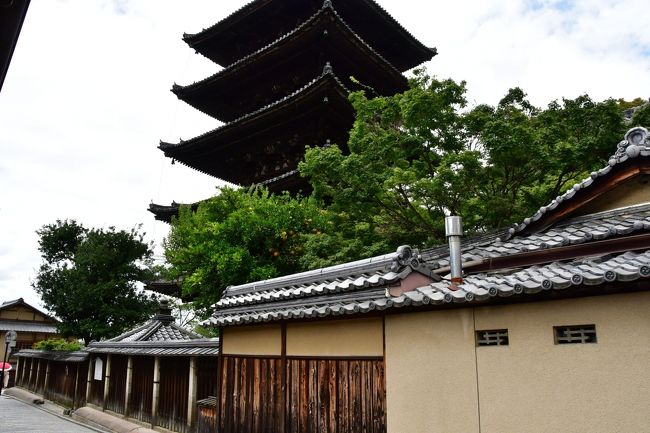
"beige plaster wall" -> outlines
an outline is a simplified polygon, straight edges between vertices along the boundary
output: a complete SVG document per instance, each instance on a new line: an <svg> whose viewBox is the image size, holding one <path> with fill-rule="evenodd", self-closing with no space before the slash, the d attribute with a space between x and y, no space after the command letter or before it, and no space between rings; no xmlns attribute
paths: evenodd
<svg viewBox="0 0 650 433"><path fill-rule="evenodd" d="M236 328L228 328L224 330L222 337L221 347L224 354L237 355L268 355L277 356L281 355L282 338L280 325L268 325L264 326L255 326Z"/></svg>
<svg viewBox="0 0 650 433"><path fill-rule="evenodd" d="M481 421L481 433L539 433L556 432L623 433L650 432L650 292L636 293L506 306L477 308L476 313L476 329L508 329L510 344L506 347L477 347ZM598 340L597 344L554 345L553 326L595 324Z"/></svg>
<svg viewBox="0 0 650 433"><path fill-rule="evenodd" d="M473 318L471 309L451 310L385 316L387 403L387 421L389 433L479 433Z"/></svg>
<svg viewBox="0 0 650 433"><path fill-rule="evenodd" d="M17 320L40 321L44 321L46 317L30 309L22 307L15 307L11 308L0 310L0 319L9 320Z"/></svg>
<svg viewBox="0 0 650 433"><path fill-rule="evenodd" d="M627 206L645 203L650 203L650 175L638 175L599 197L587 204L578 211L575 215L585 215L597 212L609 210Z"/></svg>
<svg viewBox="0 0 650 433"><path fill-rule="evenodd" d="M286 335L286 356L383 356L383 326L381 317L365 319L296 323L287 324Z"/></svg>

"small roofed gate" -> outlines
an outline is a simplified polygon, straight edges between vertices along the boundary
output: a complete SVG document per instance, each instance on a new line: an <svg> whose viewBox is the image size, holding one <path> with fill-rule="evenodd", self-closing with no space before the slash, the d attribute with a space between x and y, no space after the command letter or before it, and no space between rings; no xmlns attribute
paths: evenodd
<svg viewBox="0 0 650 433"><path fill-rule="evenodd" d="M127 356L111 354L110 376L108 393L106 402L105 403L105 408L119 414L125 414L125 406L126 384L128 360Z"/></svg>
<svg viewBox="0 0 650 433"><path fill-rule="evenodd" d="M132 375L132 391L128 409L128 416L132 417L143 422L151 423L152 419L153 378L154 366L154 358L150 356L133 356Z"/></svg>
<svg viewBox="0 0 650 433"><path fill-rule="evenodd" d="M187 422L190 361L188 357L160 357L160 394L156 425L173 431L184 432L188 430Z"/></svg>

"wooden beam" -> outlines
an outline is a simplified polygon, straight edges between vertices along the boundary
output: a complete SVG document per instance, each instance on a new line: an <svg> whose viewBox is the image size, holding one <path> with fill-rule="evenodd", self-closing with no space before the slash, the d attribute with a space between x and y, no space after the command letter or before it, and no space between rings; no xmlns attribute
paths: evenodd
<svg viewBox="0 0 650 433"><path fill-rule="evenodd" d="M192 428L196 422L196 418L197 410L196 405L197 401L198 389L197 383L198 379L197 370L197 357L193 356L194 357L190 357L189 370L188 395L188 401L187 424L190 431L192 431Z"/></svg>
<svg viewBox="0 0 650 433"><path fill-rule="evenodd" d="M43 391L43 397L47 399L48 393L48 388L50 380L51 372L51 361L47 359L46 364L46 371L44 380Z"/></svg>
<svg viewBox="0 0 650 433"><path fill-rule="evenodd" d="M106 410L106 404L109 396L111 371L111 364L112 354L107 354L106 364L104 370L105 371L104 376L104 389L102 405L102 411Z"/></svg>
<svg viewBox="0 0 650 433"><path fill-rule="evenodd" d="M133 356L129 355L127 359L127 369L125 389L125 397L124 416L128 418L129 412L129 407L131 399L132 390L133 366Z"/></svg>
<svg viewBox="0 0 650 433"><path fill-rule="evenodd" d="M158 410L160 395L160 357L155 355L154 362L153 387L152 404L152 429L157 425L157 420Z"/></svg>
<svg viewBox="0 0 650 433"><path fill-rule="evenodd" d="M85 399L87 403L89 402L91 398L91 394L93 377L94 361L94 357L89 355L88 362L87 380L86 387L86 392Z"/></svg>

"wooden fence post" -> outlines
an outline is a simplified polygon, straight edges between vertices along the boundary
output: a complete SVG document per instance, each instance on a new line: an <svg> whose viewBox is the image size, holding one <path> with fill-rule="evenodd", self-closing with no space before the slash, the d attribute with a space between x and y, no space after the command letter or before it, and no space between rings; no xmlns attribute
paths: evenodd
<svg viewBox="0 0 650 433"><path fill-rule="evenodd" d="M37 365L36 379L34 389L34 390L37 394L39 390L38 387L39 382L41 374L41 360L39 357Z"/></svg>
<svg viewBox="0 0 650 433"><path fill-rule="evenodd" d="M27 388L31 390L32 390L31 385L31 384L33 380L34 362L34 358L30 358L30 371L28 380L28 384Z"/></svg>
<svg viewBox="0 0 650 433"><path fill-rule="evenodd" d="M133 356L129 355L127 359L127 368L125 390L125 399L124 416L128 418L129 412L129 407L131 399L132 389L132 380L133 360Z"/></svg>
<svg viewBox="0 0 650 433"><path fill-rule="evenodd" d="M197 357L190 357L189 370L188 395L188 403L187 424L190 431L192 431L192 427L196 422L196 416L197 410L196 406L198 390L197 383Z"/></svg>
<svg viewBox="0 0 650 433"><path fill-rule="evenodd" d="M159 402L160 392L160 357L156 356L154 359L154 367L153 384L152 407L152 427L155 427L157 424L157 418Z"/></svg>
<svg viewBox="0 0 650 433"><path fill-rule="evenodd" d="M19 379L19 375L21 372L20 368L24 362L21 362L21 357L18 357L16 368L14 383L16 385L20 385L21 379L20 377Z"/></svg>
<svg viewBox="0 0 650 433"><path fill-rule="evenodd" d="M89 356L88 361L89 363L88 368L87 379L86 390L86 394L85 398L87 403L91 401L92 380L93 380L94 358L93 356Z"/></svg>
<svg viewBox="0 0 650 433"><path fill-rule="evenodd" d="M44 380L43 391L43 395L46 399L48 396L48 389L50 380L51 370L51 360L47 360L46 363L46 371Z"/></svg>
<svg viewBox="0 0 650 433"><path fill-rule="evenodd" d="M106 404L108 399L110 386L111 366L111 358L113 357L108 353L106 362L104 380L104 391L102 405L102 410L106 410Z"/></svg>

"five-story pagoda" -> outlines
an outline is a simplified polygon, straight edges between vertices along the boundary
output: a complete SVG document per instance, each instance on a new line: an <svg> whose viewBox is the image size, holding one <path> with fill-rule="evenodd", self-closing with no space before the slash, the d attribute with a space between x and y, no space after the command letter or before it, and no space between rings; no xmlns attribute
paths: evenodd
<svg viewBox="0 0 650 433"><path fill-rule="evenodd" d="M172 91L182 100L223 123L218 128L196 137L176 143L161 142L159 148L169 157L202 172L232 183L244 186L263 184L272 192L307 190L308 184L298 174L297 167L304 154L305 146L321 146L333 142L345 149L354 117L353 110L347 98L349 91L362 87L378 95L391 95L407 89L407 81L401 73L433 58L437 50L425 46L418 41L373 0L294 0L254 0L213 26L196 34L184 34L185 43L224 68L202 81L184 86L174 85ZM158 220L168 221L177 213L178 203L170 206L149 205Z"/></svg>

